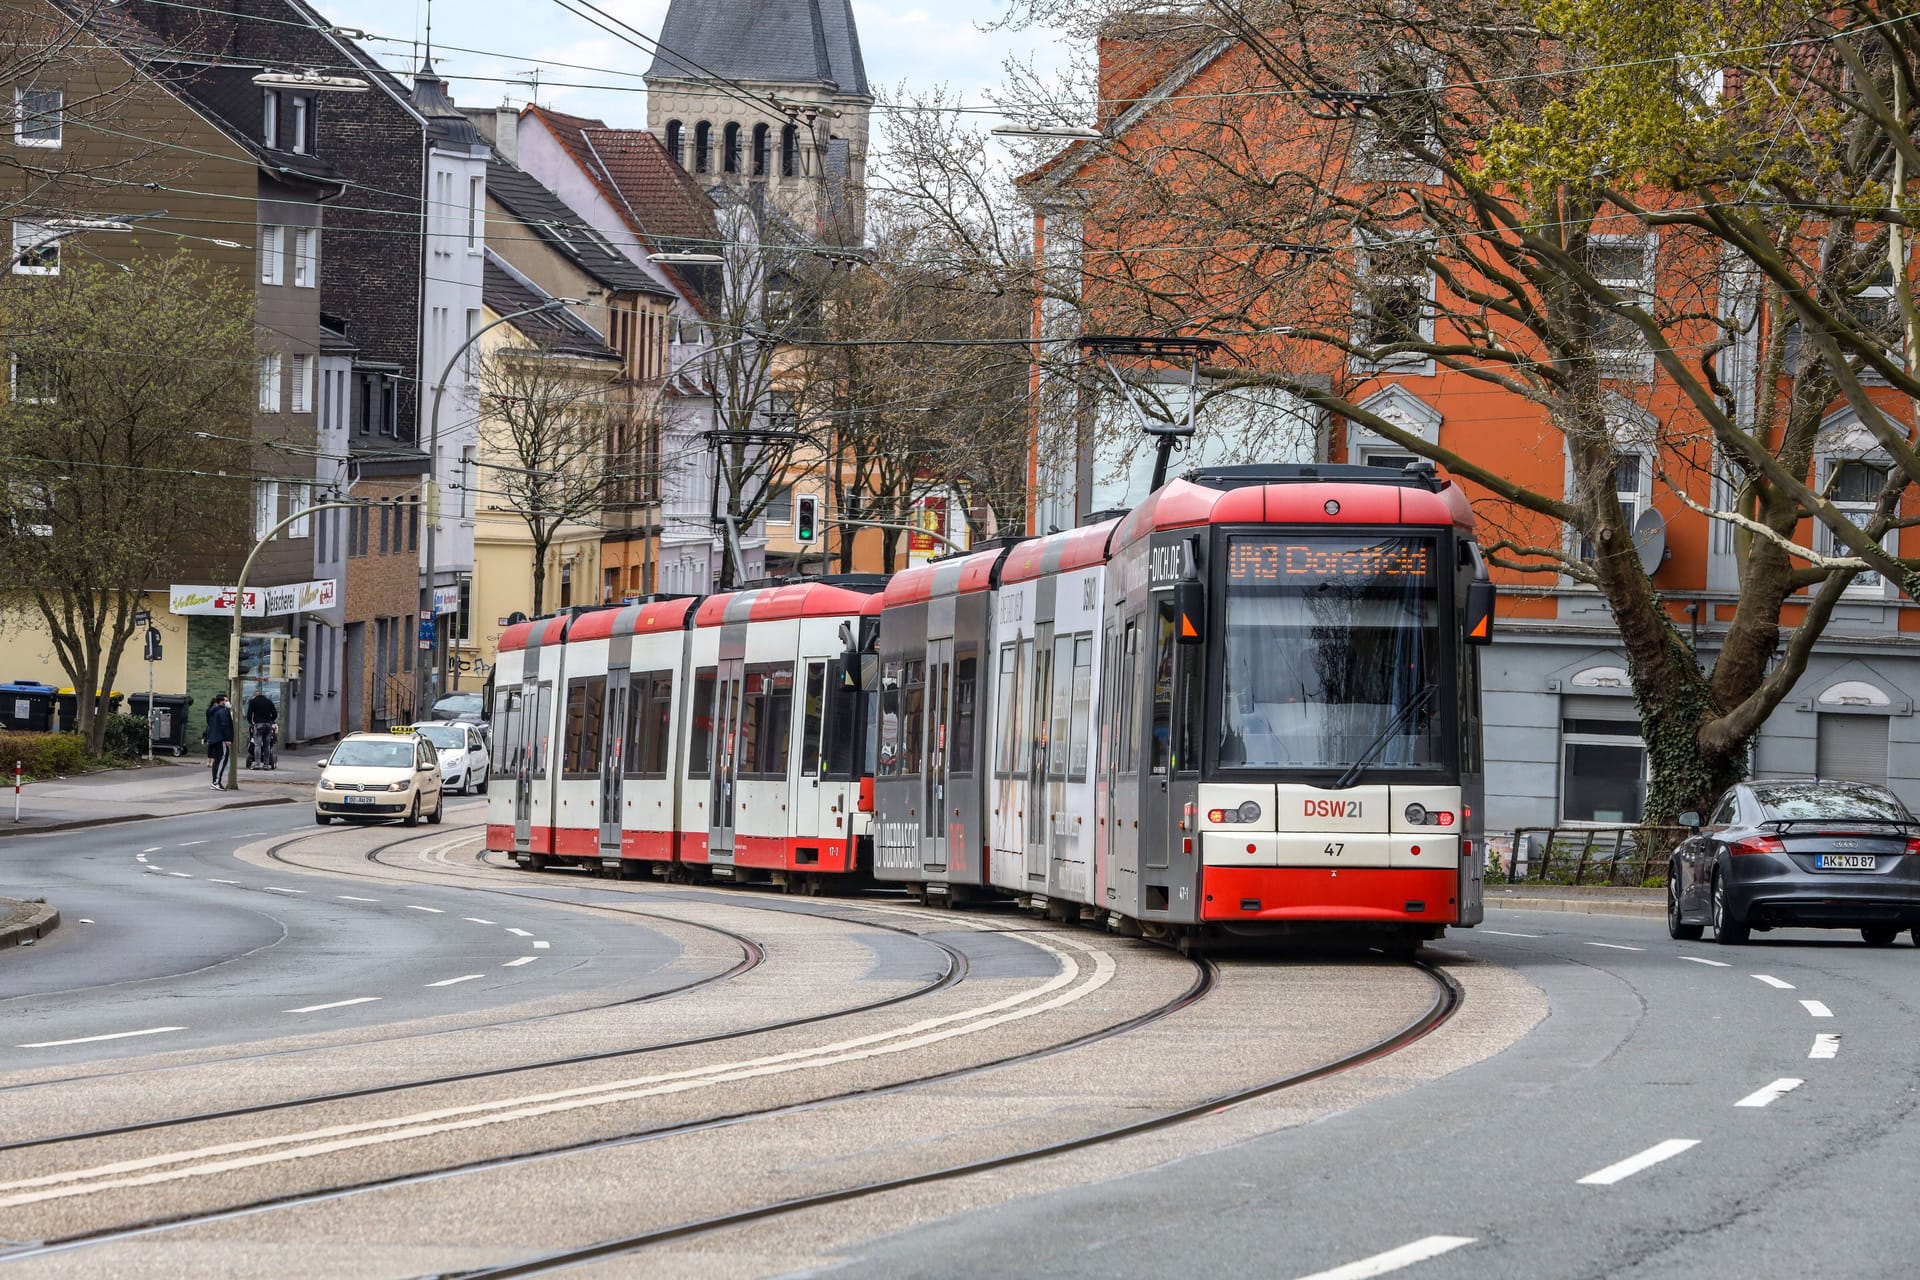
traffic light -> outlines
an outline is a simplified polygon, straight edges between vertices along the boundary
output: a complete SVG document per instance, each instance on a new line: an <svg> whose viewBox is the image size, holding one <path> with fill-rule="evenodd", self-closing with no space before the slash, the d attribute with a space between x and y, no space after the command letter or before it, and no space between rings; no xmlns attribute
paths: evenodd
<svg viewBox="0 0 1920 1280"><path fill-rule="evenodd" d="M815 496L803 495L796 498L795 525L795 538L798 542L809 543L815 540L819 499Z"/></svg>
<svg viewBox="0 0 1920 1280"><path fill-rule="evenodd" d="M269 653L267 678L271 680L286 680L288 646L289 638L282 635L276 635L269 638Z"/></svg>
<svg viewBox="0 0 1920 1280"><path fill-rule="evenodd" d="M300 680L303 667L303 640L297 636L289 639L286 646L285 661L285 678L292 680Z"/></svg>

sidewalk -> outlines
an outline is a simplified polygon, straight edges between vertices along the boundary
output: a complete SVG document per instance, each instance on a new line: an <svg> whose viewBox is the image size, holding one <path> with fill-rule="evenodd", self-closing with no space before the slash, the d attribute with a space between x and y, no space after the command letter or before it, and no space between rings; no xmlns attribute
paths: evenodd
<svg viewBox="0 0 1920 1280"><path fill-rule="evenodd" d="M1484 904L1489 908L1664 918L1666 909L1665 890L1636 887L1575 886L1489 881L1484 888Z"/></svg>
<svg viewBox="0 0 1920 1280"><path fill-rule="evenodd" d="M149 766L28 783L21 789L21 823L12 822L11 796L0 792L0 836L77 828L224 809L310 800L325 745L280 752L278 770L253 772L242 767L238 791L214 791L206 758L190 754L178 759L159 757Z"/></svg>

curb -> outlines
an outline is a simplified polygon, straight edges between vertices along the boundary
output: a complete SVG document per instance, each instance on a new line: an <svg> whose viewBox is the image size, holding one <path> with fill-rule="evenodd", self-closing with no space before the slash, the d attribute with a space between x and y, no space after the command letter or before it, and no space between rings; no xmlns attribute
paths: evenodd
<svg viewBox="0 0 1920 1280"><path fill-rule="evenodd" d="M181 816L295 803L299 803L300 797L271 797L260 799L243 801L202 810L192 810L177 814L138 813L37 825L0 825L0 838L77 830Z"/></svg>
<svg viewBox="0 0 1920 1280"><path fill-rule="evenodd" d="M1503 909L1664 919L1666 906L1660 903L1602 899L1588 900L1539 897L1504 897L1486 900L1485 905L1488 909Z"/></svg>
<svg viewBox="0 0 1920 1280"><path fill-rule="evenodd" d="M59 911L50 905L43 905L35 914L24 922L0 928L0 947L30 945L58 927L60 920Z"/></svg>

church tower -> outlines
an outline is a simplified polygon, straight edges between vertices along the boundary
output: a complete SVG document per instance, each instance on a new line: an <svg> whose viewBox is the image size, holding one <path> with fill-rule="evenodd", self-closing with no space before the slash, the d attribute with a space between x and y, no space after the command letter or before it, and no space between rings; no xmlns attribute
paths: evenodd
<svg viewBox="0 0 1920 1280"><path fill-rule="evenodd" d="M704 188L723 184L750 195L757 189L804 232L826 243L856 245L864 241L865 169L872 99L861 54L850 0L670 0L655 58L646 74L649 130Z"/></svg>

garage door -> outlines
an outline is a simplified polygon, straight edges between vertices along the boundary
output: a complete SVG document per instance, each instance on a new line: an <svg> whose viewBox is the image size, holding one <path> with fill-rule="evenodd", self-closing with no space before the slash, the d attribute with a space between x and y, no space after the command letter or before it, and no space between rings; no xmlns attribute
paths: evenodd
<svg viewBox="0 0 1920 1280"><path fill-rule="evenodd" d="M1821 714L1818 718L1817 768L1820 778L1886 784L1888 772L1888 717L1861 715Z"/></svg>

